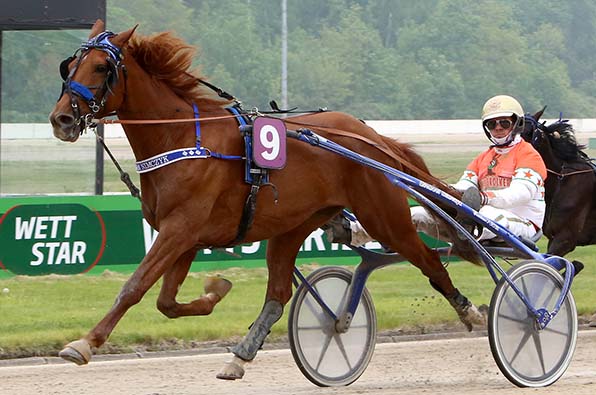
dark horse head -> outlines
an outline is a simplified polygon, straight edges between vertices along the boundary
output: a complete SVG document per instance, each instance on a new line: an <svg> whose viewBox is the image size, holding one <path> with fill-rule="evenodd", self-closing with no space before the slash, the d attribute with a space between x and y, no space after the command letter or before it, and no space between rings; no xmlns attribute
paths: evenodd
<svg viewBox="0 0 596 395"><path fill-rule="evenodd" d="M545 182L545 191L546 213L543 226L544 234L549 238L548 253L563 256L573 250L578 245L596 244L596 184L596 175L594 165L588 156L582 150L586 147L577 142L573 127L568 120L560 119L548 125L544 122L539 122L545 108L533 115L525 114L525 127L521 134L522 138L531 143L543 159L548 171L548 176Z"/></svg>
<svg viewBox="0 0 596 395"><path fill-rule="evenodd" d="M529 114L524 115L525 125L521 135L523 139L531 143L540 154L548 168L550 163L560 169L562 162L571 162L584 161L588 159L587 155L582 151L586 146L578 143L575 134L572 124L567 120L560 119L546 126L546 121L539 122L540 118L545 110L546 106L533 115Z"/></svg>

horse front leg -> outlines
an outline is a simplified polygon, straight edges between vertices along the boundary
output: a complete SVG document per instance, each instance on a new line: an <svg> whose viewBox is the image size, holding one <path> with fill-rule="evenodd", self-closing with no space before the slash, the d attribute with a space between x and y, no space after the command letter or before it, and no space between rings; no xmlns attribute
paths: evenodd
<svg viewBox="0 0 596 395"><path fill-rule="evenodd" d="M169 226L163 226L154 244L137 269L123 286L112 307L102 320L83 338L68 344L58 355L62 358L80 365L88 363L92 356L92 347L97 348L104 344L116 325L130 307L138 303L146 293L164 273L168 267L178 260L178 258L195 243L189 236L189 232L184 230L179 226Z"/></svg>
<svg viewBox="0 0 596 395"><path fill-rule="evenodd" d="M157 302L157 309L169 318L176 318L182 316L186 316L207 315L211 313L216 304L222 300L232 287L232 283L228 280L220 277L206 277L204 285L204 294L198 298L188 303L180 303L175 300L180 287L186 278L191 265L198 248L193 248L181 256L177 262L172 266L168 268L163 277L163 282Z"/></svg>
<svg viewBox="0 0 596 395"><path fill-rule="evenodd" d="M268 240L267 251L268 282L266 296L263 308L255 322L251 325L248 333L241 342L232 349L233 358L225 364L216 377L220 379L230 380L241 379L245 372L244 365L254 359L258 350L264 342L272 327L282 316L284 307L291 297L292 293L292 275L297 254L302 243L306 237L316 226L307 225L295 230Z"/></svg>

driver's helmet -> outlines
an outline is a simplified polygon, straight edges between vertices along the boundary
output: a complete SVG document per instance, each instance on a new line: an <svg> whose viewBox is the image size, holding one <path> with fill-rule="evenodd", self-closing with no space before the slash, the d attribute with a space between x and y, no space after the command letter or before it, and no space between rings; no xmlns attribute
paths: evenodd
<svg viewBox="0 0 596 395"><path fill-rule="evenodd" d="M524 118L524 112L520 103L513 97L505 95L499 95L491 98L484 104L482 111L482 122L484 131L489 140L497 147L501 147L509 145L513 140L517 134L523 130ZM501 117L512 117L513 127L510 134L502 138L497 139L493 137L487 125L489 120Z"/></svg>

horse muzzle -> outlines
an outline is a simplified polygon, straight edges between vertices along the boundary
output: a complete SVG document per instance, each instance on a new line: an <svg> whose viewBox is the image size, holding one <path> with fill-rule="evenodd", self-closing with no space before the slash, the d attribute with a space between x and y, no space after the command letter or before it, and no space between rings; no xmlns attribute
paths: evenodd
<svg viewBox="0 0 596 395"><path fill-rule="evenodd" d="M53 128L53 133L55 137L63 141L74 142L77 140L81 132L80 122L76 122L75 117L71 114L66 113L62 112L54 112L50 114L49 120Z"/></svg>

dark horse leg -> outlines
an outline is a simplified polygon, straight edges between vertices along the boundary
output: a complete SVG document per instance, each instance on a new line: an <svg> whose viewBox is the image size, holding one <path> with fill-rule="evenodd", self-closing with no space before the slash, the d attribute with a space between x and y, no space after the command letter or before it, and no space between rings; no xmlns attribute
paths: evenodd
<svg viewBox="0 0 596 395"><path fill-rule="evenodd" d="M550 254L560 256L562 257L571 252L575 249L577 243L574 236L573 232L569 231L561 231L548 241L547 251L549 255Z"/></svg>
<svg viewBox="0 0 596 395"><path fill-rule="evenodd" d="M184 222L182 218L171 218L171 220L162 224L159 234L154 244L139 266L122 288L113 306L101 321L82 339L70 343L58 354L63 358L81 365L88 363L92 355L92 347L98 347L104 344L116 325L130 307L138 303L150 288L175 262L181 262L182 273L186 273L187 269L186 264L190 256L189 250L195 250L195 240L188 235L193 233L179 224ZM173 269L168 276L173 280L167 283L175 282L179 275Z"/></svg>
<svg viewBox="0 0 596 395"><path fill-rule="evenodd" d="M276 236L268 240L267 251L268 283L264 306L258 317L251 327L248 333L241 342L232 349L233 357L231 361L227 362L217 375L219 379L233 380L242 378L244 374L244 364L253 360L264 341L274 323L282 317L284 307L290 299L292 294L292 275L297 255L300 247L305 238L317 227L323 224L324 220L313 217L303 225L284 234Z"/></svg>
<svg viewBox="0 0 596 395"><path fill-rule="evenodd" d="M578 244L578 238L582 230L585 226L586 219L590 211L590 207L584 203L582 210L577 210L577 207L582 207L581 202L573 201L573 205L566 202L560 202L556 207L556 211L551 207L549 219L545 223L544 233L549 239L547 250L549 254L557 255L562 257L574 250ZM573 213L572 217L567 213Z"/></svg>

